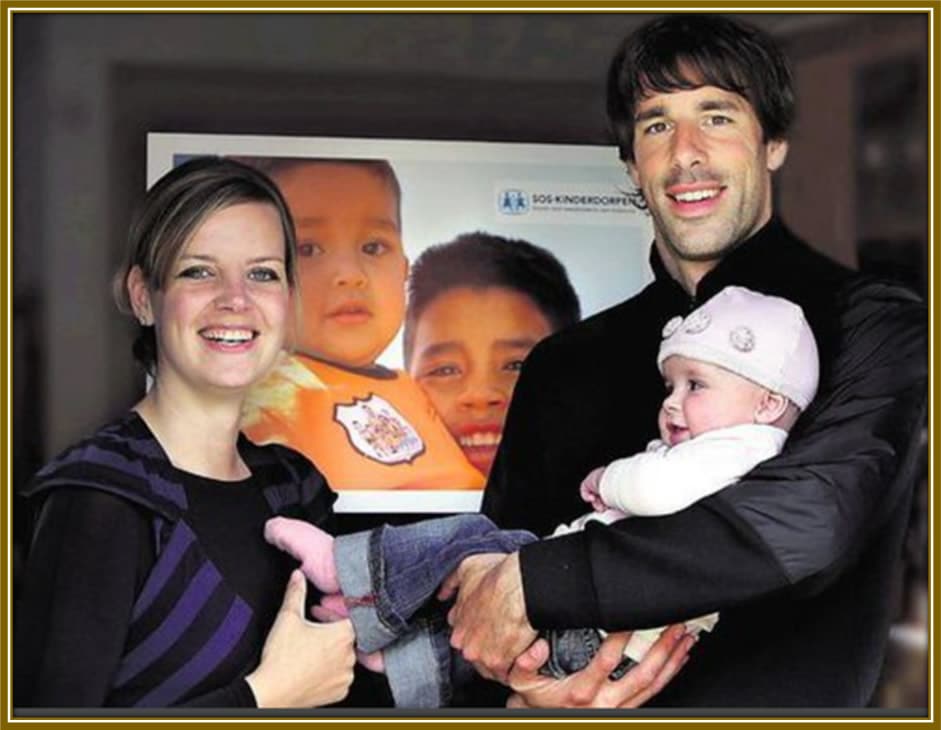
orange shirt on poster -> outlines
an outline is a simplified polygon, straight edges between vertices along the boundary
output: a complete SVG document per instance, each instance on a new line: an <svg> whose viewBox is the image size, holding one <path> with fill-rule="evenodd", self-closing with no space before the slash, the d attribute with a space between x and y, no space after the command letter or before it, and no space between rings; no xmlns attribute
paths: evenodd
<svg viewBox="0 0 941 730"><path fill-rule="evenodd" d="M347 368L296 354L287 357L264 382L255 387L248 398L242 424L244 433L257 444L281 443L306 454L336 491L400 489L480 490L485 484L484 476L469 463L419 386L404 372L376 366L369 368Z"/></svg>

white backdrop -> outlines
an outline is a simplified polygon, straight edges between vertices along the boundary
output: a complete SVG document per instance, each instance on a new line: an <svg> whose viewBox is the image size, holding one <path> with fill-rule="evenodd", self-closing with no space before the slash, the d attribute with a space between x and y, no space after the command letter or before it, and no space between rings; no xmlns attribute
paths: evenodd
<svg viewBox="0 0 941 730"><path fill-rule="evenodd" d="M638 292L652 278L647 259L653 231L648 217L634 210L624 193L631 185L614 147L602 146L301 137L212 135L154 133L148 135L148 186L186 157L205 154L249 156L386 159L396 171L402 190L402 231L406 255L413 261L424 248L476 230L525 240L552 251L564 265L581 302L583 316L589 316ZM480 492L407 491L341 491L337 511L364 511L452 512L479 508ZM387 367L402 368L401 330L378 361Z"/></svg>

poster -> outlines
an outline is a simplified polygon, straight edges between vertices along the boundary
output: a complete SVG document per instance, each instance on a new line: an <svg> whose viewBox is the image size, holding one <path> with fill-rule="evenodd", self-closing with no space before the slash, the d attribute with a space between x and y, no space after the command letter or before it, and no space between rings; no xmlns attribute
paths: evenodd
<svg viewBox="0 0 941 730"><path fill-rule="evenodd" d="M279 436L312 458L338 493L337 512L450 513L478 509L485 477L499 442L500 431L519 366L534 341L550 333L552 317L524 296L474 297L481 287L460 287L462 296L435 296L412 324L411 358L406 361L402 325L406 309L405 287L428 248L465 236L520 250L528 243L559 262L578 299L583 319L635 294L652 279L648 261L652 230L649 217L635 209L628 197L632 188L614 147L600 146L268 136L243 136L154 133L148 136L147 185L189 157L209 154L234 157L267 171L282 189L297 220L301 306L299 330L322 336L316 307L333 283L304 279L326 236L342 237L339 207L349 216L359 215L369 195L381 195L361 171L390 167L399 187L391 197L396 241L410 265L385 278L385 304L365 312L347 303L339 316L345 326L381 319L385 322L369 344L376 349L365 364L359 351L344 363L346 349L329 349L345 335L332 334L323 348L312 339L313 358L301 347L296 348L278 386L290 385L290 413L310 447ZM439 332L429 323L433 313L450 312L456 328L444 339L458 351L469 340L463 328L470 327L478 338L497 326L531 326L527 337L492 335L493 342L508 344L504 363L467 356L460 366L430 362L424 355L448 349L425 341L424 333ZM469 375L486 367L503 379L489 386L487 413L479 417L479 427L470 425ZM418 424L413 413L430 403L436 425ZM382 247L381 236L354 245L371 255ZM395 373L393 388L374 375L382 370ZM263 401L263 413L283 407L283 402ZM444 462L453 458L463 464L456 471L444 469ZM305 405L312 391L318 391L316 407ZM376 287L365 273L359 287ZM322 209L326 200L339 201L326 212Z"/></svg>

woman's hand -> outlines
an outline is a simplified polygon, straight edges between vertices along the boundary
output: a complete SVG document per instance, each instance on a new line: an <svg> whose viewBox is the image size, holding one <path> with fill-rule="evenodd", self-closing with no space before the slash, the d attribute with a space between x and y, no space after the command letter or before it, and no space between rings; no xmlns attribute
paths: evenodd
<svg viewBox="0 0 941 730"><path fill-rule="evenodd" d="M304 619L306 582L300 571L295 570L291 575L279 613L265 641L259 666L246 679L254 694L258 708L272 707L287 708L315 707L337 702L345 697L352 682L355 657L353 646L354 634L351 622L346 620L328 624L316 624Z"/></svg>
<svg viewBox="0 0 941 730"><path fill-rule="evenodd" d="M686 663L690 649L695 643L695 637L686 635L683 625L675 625L664 631L638 665L632 668L619 680L611 681L608 677L621 661L630 632L611 633L604 641L590 664L581 671L561 679L555 679L538 674L538 669L548 659L549 651L547 641L540 639L518 658L509 677L509 685L517 692L507 701L507 706L513 708L635 708L644 704L665 687Z"/></svg>

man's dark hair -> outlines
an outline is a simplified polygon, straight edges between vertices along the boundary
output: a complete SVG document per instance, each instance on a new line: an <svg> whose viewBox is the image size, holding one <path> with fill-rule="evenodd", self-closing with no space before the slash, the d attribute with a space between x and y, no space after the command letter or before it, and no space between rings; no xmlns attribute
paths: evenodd
<svg viewBox="0 0 941 730"><path fill-rule="evenodd" d="M579 300L563 265L552 253L525 240L511 239L478 231L459 235L452 241L432 246L421 253L412 265L408 282L408 302L403 333L405 362L407 367L412 359L416 324L429 305L439 296L454 288L465 287L476 289L499 287L510 289L528 297L546 318L553 331L575 324L581 317Z"/></svg>
<svg viewBox="0 0 941 730"><path fill-rule="evenodd" d="M676 14L662 17L645 24L633 32L622 42L609 67L607 83L607 113L623 161L634 162L634 120L636 105L645 95L714 86L740 95L750 102L762 127L765 141L784 138L793 120L795 107L791 72L786 58L771 37L754 27L721 15Z"/></svg>

